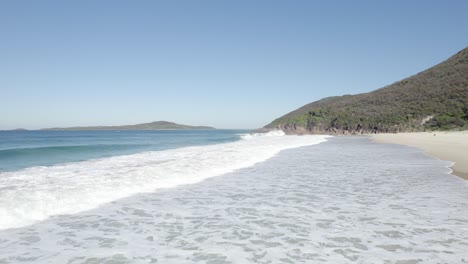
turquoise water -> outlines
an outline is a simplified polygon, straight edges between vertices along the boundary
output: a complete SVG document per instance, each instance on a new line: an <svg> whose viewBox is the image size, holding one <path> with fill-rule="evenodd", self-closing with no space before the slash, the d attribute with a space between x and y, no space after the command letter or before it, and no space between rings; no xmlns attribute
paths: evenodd
<svg viewBox="0 0 468 264"><path fill-rule="evenodd" d="M231 142L240 140L240 135L249 131L243 130L159 130L155 131L0 131L0 171L11 171L36 166L48 166L61 163L81 161L92 159L150 151L171 149L189 146L196 146Z"/></svg>

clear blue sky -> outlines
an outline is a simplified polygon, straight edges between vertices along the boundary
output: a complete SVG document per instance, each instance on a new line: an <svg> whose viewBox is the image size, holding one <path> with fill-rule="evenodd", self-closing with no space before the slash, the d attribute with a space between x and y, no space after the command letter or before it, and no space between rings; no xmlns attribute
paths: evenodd
<svg viewBox="0 0 468 264"><path fill-rule="evenodd" d="M21 127L32 129L55 126L104 125L130 124L162 120L195 125L209 125L221 128L256 128L265 125L274 119L305 104L328 96L359 93L374 90L416 73L444 60L468 45L468 1L256 1L250 0L212 1L24 1L0 1L0 130Z"/></svg>

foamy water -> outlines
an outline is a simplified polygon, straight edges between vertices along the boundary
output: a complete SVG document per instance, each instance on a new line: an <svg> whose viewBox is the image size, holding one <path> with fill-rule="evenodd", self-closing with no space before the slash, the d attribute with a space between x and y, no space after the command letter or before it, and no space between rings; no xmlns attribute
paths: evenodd
<svg viewBox="0 0 468 264"><path fill-rule="evenodd" d="M182 185L154 192L142 193L108 203L94 209L70 215L55 216L43 221L23 228L0 230L0 263L219 263L383 263L387 264L442 263L468 263L468 182L449 174L448 163L424 155L420 150L394 145L375 144L362 137L336 137L320 144L285 150L264 162L190 185ZM271 149L272 139L265 139L263 147ZM296 141L296 137L282 137L292 142ZM300 142L307 139L299 137Z"/></svg>
<svg viewBox="0 0 468 264"><path fill-rule="evenodd" d="M51 216L62 214L71 214L90 209L109 202L143 192L152 192L158 189L174 187L183 184L192 184L213 176L220 175L267 160L282 150L297 147L316 144L325 141L326 136L285 137L283 132L273 131L267 134L245 136L244 140L230 143L204 146L188 147L163 151L157 151L58 165L47 167L35 167L13 172L0 173L0 229L25 226L46 219Z"/></svg>

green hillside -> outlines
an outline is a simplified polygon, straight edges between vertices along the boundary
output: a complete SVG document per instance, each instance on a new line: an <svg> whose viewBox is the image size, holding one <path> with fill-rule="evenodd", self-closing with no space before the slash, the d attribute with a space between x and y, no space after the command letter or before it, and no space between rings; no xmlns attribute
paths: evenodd
<svg viewBox="0 0 468 264"><path fill-rule="evenodd" d="M42 130L154 130L175 129L179 130L182 129L214 129L213 127L203 126L192 126L177 124L172 122L164 121L158 121L154 122L134 125L114 126L94 126L80 127L58 128L47 128Z"/></svg>
<svg viewBox="0 0 468 264"><path fill-rule="evenodd" d="M308 104L277 119L265 127L269 129L278 128L292 134L311 133L344 134L379 133L389 133L414 131L437 130L468 129L468 48L465 48L447 60L422 72L375 91L361 94L330 97Z"/></svg>

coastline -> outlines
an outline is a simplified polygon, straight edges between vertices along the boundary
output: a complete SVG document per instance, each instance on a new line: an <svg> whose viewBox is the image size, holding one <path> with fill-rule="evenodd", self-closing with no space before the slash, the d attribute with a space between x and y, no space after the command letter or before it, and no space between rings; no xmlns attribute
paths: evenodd
<svg viewBox="0 0 468 264"><path fill-rule="evenodd" d="M468 220L468 185L456 177L445 177L447 162L434 159L414 149L370 142L367 137L332 137L320 144L288 149L278 153L269 159L251 166L197 182L133 195L73 214L60 214L26 226L0 230L0 261L13 261L26 256L24 263L48 262L57 263L79 261L136 262L181 263L200 261L203 257L206 262L249 262L276 263L278 259L290 263L350 263L378 263L384 261L395 263L457 263L466 258L468 231L465 227ZM73 206L85 199L88 195L79 195ZM35 206L39 198L27 212L45 207ZM280 137L287 141L304 137ZM96 177L92 177L91 183L96 189ZM23 197L33 192L20 192ZM13 211L22 204L14 204ZM133 251L125 249L137 245ZM122 253L116 254L116 249L122 249ZM119 193L114 187L110 192ZM152 179L154 174L146 172ZM265 147L265 141L258 146Z"/></svg>
<svg viewBox="0 0 468 264"><path fill-rule="evenodd" d="M429 155L440 159L455 162L450 168L452 169L452 174L457 176L465 180L468 180L468 131L458 131L454 132L442 131L434 131L432 132L400 133L396 134L376 134L370 135L371 140L378 143L385 143L405 145L419 148Z"/></svg>

